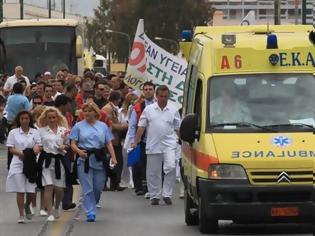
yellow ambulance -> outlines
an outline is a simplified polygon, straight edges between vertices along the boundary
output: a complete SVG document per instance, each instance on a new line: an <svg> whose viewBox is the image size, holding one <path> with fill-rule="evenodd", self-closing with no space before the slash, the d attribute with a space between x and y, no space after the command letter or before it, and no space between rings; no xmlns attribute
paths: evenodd
<svg viewBox="0 0 315 236"><path fill-rule="evenodd" d="M315 197L314 192L315 128L315 80L313 76L315 69L315 36L313 26L297 26L293 25L265 26L196 27L193 36L185 35L186 42L182 43L183 52L188 61L188 67L184 93L183 116L180 132L182 143L182 167L185 190L185 220L187 225L199 225L200 233L216 233L218 229L218 220L231 220L237 223L314 223L314 207Z"/></svg>

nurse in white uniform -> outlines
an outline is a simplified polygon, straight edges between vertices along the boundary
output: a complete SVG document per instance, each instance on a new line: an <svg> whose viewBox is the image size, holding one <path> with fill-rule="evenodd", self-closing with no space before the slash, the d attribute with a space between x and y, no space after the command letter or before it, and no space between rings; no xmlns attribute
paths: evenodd
<svg viewBox="0 0 315 236"><path fill-rule="evenodd" d="M21 111L17 116L15 121L17 125L17 128L11 130L8 136L6 144L13 156L6 182L6 192L13 192L17 193L16 199L19 211L19 216L18 223L25 223L24 216L25 218L24 210L28 219L31 219L30 204L33 197L35 193L36 183L30 183L29 181L23 173L23 161L24 157L23 150L27 148L32 148L36 155L39 153L41 148L41 140L38 131L34 128L33 124L33 120L30 112L26 111ZM25 192L26 194L26 202L24 206L25 198Z"/></svg>
<svg viewBox="0 0 315 236"><path fill-rule="evenodd" d="M42 184L44 187L44 204L47 209L48 216L47 221L53 221L60 216L60 211L59 207L63 196L64 189L66 186L66 174L62 159L65 158L66 150L69 146L67 144L67 136L69 132L66 119L62 115L56 108L52 107L47 107L42 114L38 119L37 124L42 142L43 147L43 151L40 158L44 159L42 174ZM53 192L55 195L55 205L54 203L55 211L53 216L52 209L52 200Z"/></svg>

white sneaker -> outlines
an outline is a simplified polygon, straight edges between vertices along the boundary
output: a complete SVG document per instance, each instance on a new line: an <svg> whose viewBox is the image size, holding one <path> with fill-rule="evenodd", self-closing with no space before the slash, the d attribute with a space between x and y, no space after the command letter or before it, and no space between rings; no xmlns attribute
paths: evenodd
<svg viewBox="0 0 315 236"><path fill-rule="evenodd" d="M144 196L145 198L146 199L150 199L150 195L148 191L147 194L146 192Z"/></svg>
<svg viewBox="0 0 315 236"><path fill-rule="evenodd" d="M18 221L16 222L19 224L24 224L25 222L25 218L23 217L19 217Z"/></svg>
<svg viewBox="0 0 315 236"><path fill-rule="evenodd" d="M41 209L39 213L40 214L38 215L43 217L44 216L48 216L48 215L46 211Z"/></svg>
<svg viewBox="0 0 315 236"><path fill-rule="evenodd" d="M96 208L102 208L102 206L100 202L96 204Z"/></svg>
<svg viewBox="0 0 315 236"><path fill-rule="evenodd" d="M54 211L54 215L56 219L60 218L60 209L55 209Z"/></svg>
<svg viewBox="0 0 315 236"><path fill-rule="evenodd" d="M48 222L51 222L55 221L55 217L52 215L50 215L47 219Z"/></svg>

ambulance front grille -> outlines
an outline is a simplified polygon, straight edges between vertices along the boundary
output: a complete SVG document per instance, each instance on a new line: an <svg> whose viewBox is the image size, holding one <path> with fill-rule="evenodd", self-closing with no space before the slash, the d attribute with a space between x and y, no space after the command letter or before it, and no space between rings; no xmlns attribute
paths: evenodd
<svg viewBox="0 0 315 236"><path fill-rule="evenodd" d="M250 181L253 184L261 185L290 184L313 184L315 179L315 174L314 176L313 171L307 170L295 170L289 169L291 170L251 170L248 172ZM286 175L283 172L287 173L286 178L282 178L281 182L280 180L283 175Z"/></svg>

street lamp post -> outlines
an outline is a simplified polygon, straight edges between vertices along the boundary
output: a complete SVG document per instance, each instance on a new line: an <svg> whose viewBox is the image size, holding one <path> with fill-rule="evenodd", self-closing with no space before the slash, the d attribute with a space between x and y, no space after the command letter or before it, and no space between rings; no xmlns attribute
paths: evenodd
<svg viewBox="0 0 315 236"><path fill-rule="evenodd" d="M128 61L130 54L131 46L131 42L129 34L123 32L111 30L110 29L106 29L105 32L107 33L111 33L120 35L126 37L128 41L128 52L126 62L125 69L127 72Z"/></svg>
<svg viewBox="0 0 315 236"><path fill-rule="evenodd" d="M302 0L302 24L305 25L306 23L307 8L306 4L307 6L307 4L306 0Z"/></svg>
<svg viewBox="0 0 315 236"><path fill-rule="evenodd" d="M175 56L179 51L179 46L178 42L172 39L160 37L155 37L154 39L158 41L166 41L170 43L175 45L176 51Z"/></svg>
<svg viewBox="0 0 315 236"><path fill-rule="evenodd" d="M275 9L274 14L275 12L274 20L274 24L276 25L280 25L281 23L281 0L275 0L274 3L274 7Z"/></svg>

